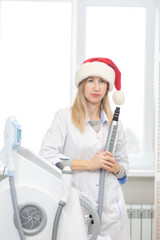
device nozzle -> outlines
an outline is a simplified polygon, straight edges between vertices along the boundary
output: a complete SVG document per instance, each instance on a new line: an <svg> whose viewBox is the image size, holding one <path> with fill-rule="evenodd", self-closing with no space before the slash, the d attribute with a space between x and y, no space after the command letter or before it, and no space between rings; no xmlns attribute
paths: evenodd
<svg viewBox="0 0 160 240"><path fill-rule="evenodd" d="M114 121L118 121L119 116L120 112L120 107L116 107L113 117L113 118Z"/></svg>

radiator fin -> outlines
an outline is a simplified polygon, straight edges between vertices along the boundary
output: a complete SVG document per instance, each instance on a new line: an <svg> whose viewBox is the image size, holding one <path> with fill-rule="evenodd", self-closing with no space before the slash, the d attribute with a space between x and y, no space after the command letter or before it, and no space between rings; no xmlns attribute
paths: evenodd
<svg viewBox="0 0 160 240"><path fill-rule="evenodd" d="M157 191L156 206L156 240L160 240L160 181L157 181L157 188L156 193Z"/></svg>
<svg viewBox="0 0 160 240"><path fill-rule="evenodd" d="M154 209L153 205L127 205L128 219L129 217L130 226L130 230L131 240L154 240Z"/></svg>

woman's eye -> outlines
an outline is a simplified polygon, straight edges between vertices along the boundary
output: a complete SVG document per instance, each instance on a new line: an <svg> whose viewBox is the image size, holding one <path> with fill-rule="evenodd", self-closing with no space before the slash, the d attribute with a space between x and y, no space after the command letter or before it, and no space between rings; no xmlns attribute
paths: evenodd
<svg viewBox="0 0 160 240"><path fill-rule="evenodd" d="M89 79L88 82L93 82L93 80L91 79Z"/></svg>
<svg viewBox="0 0 160 240"><path fill-rule="evenodd" d="M102 80L99 82L104 83L105 83L105 80Z"/></svg>

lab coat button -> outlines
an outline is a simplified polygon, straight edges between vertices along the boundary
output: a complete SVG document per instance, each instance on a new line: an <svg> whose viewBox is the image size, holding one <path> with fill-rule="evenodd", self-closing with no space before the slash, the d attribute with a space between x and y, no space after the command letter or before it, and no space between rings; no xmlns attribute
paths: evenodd
<svg viewBox="0 0 160 240"><path fill-rule="evenodd" d="M99 185L100 184L96 184L97 188Z"/></svg>

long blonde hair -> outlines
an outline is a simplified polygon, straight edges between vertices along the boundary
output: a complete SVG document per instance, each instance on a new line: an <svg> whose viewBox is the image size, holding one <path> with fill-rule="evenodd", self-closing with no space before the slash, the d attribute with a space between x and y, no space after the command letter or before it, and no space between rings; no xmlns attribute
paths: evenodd
<svg viewBox="0 0 160 240"><path fill-rule="evenodd" d="M87 117L87 112L86 101L84 93L84 88L87 81L87 78L80 83L76 97L73 104L71 108L71 117L72 121L77 128L78 128L81 133L83 133L84 129L85 118ZM105 113L108 119L109 123L112 121L113 114L111 108L109 99L108 94L108 90L107 90L105 95L101 102L101 108Z"/></svg>

